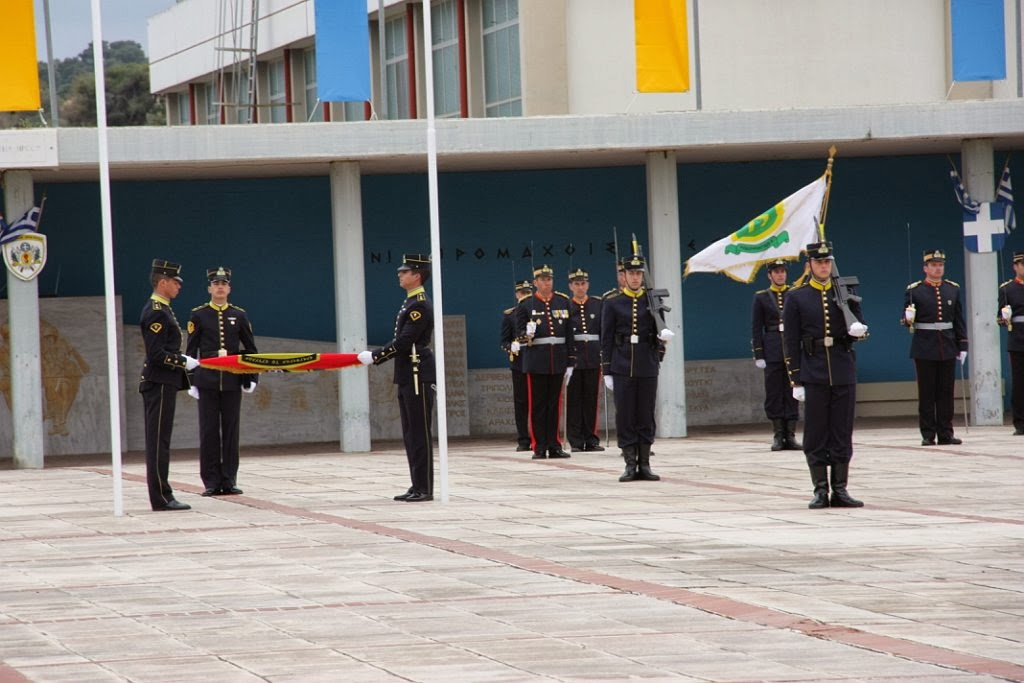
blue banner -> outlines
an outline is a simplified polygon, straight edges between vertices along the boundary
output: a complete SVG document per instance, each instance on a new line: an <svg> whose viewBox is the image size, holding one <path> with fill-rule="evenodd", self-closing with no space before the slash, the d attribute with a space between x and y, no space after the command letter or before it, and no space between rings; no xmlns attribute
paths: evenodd
<svg viewBox="0 0 1024 683"><path fill-rule="evenodd" d="M318 96L321 102L366 101L371 100L369 31L366 0L316 0L314 4L316 39L316 72Z"/></svg>
<svg viewBox="0 0 1024 683"><path fill-rule="evenodd" d="M970 81L1001 80L1006 78L1005 33L1004 22L1004 0L951 0L952 53L953 81Z"/></svg>

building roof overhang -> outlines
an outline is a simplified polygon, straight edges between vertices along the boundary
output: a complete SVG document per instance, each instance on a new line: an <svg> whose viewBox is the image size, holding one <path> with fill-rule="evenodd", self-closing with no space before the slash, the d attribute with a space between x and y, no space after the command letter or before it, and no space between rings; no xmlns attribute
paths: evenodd
<svg viewBox="0 0 1024 683"><path fill-rule="evenodd" d="M1024 99L791 110L559 116L482 119L440 119L435 122L439 171L466 172L643 165L648 152L673 151L680 163L753 161L826 157L829 146L836 145L841 157L958 153L965 139L992 139L995 151L1024 150ZM410 120L333 123L108 128L108 145L111 177L116 180L185 179L327 175L332 162L358 162L363 175L425 172L427 160L427 120ZM57 130L57 167L32 169L35 182L93 181L99 177L97 129L61 128Z"/></svg>

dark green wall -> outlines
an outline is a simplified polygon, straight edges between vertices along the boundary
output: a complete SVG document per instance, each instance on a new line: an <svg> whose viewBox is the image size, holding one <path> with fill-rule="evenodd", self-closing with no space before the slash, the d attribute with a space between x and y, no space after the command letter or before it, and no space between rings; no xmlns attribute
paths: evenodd
<svg viewBox="0 0 1024 683"><path fill-rule="evenodd" d="M124 298L125 321L131 323L148 295L148 263L155 257L180 261L186 283L174 307L181 320L191 307L206 301L205 268L222 264L234 268L233 300L250 312L258 334L333 341L335 333L329 188L327 177L217 181L117 182L112 189L116 289ZM644 241L647 221L644 168L441 174L439 181L445 313L467 315L469 367L498 367L504 362L497 344L501 310L510 305L513 277L527 277L532 263L550 263L560 275L579 264L592 271L592 293L601 293L613 285L612 226L617 226L623 248L632 230ZM905 284L920 276L920 253L926 248L941 247L950 255L946 277L963 280L960 214L948 181L949 162L945 156L837 159L826 234L834 242L843 274L859 276L871 339L859 347L861 381L904 380L913 378L906 332L897 324ZM678 169L683 258L724 236L822 173L824 159L811 161L680 165ZM429 251L427 184L425 175L364 176L363 205L368 335L372 345L388 341L401 297L394 274L403 252ZM91 183L37 185L37 194L48 193L42 231L49 236L49 261L39 280L41 296L103 295L102 245L98 185ZM749 357L749 306L753 291L765 285L763 274L750 286L716 275L694 274L682 282L683 300L671 302L683 315L687 359ZM1001 272L1009 273L1008 252L1024 249L1024 236L1013 234L1003 252ZM661 287L683 272L658 274ZM555 283L565 291L564 274Z"/></svg>

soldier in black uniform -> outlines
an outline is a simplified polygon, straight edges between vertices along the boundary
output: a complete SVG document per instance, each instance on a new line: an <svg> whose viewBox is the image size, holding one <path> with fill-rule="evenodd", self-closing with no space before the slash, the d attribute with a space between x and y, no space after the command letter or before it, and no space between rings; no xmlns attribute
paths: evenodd
<svg viewBox="0 0 1024 683"><path fill-rule="evenodd" d="M922 445L941 445L963 443L954 434L953 425L955 374L955 361L965 362L967 356L968 342L961 300L961 288L957 283L943 279L946 255L940 249L931 249L923 253L925 279L910 283L905 290L903 315L899 321L912 333L910 356L915 362L918 396L919 426L922 437Z"/></svg>
<svg viewBox="0 0 1024 683"><path fill-rule="evenodd" d="M252 393L258 381L258 374L237 374L202 368L195 370L189 394L199 402L200 458L200 475L205 488L203 496L242 494L236 484L239 464L239 438L241 393ZM231 269L221 266L207 270L211 301L193 309L187 326L188 336L186 353L197 358L207 358L230 355L257 353L252 327L244 309L229 303Z"/></svg>
<svg viewBox="0 0 1024 683"><path fill-rule="evenodd" d="M517 452L531 451L531 442L529 426L529 401L526 375L522 369L521 343L516 339L515 328L515 306L503 311L501 334L501 348L508 356L512 379L514 414L517 433ZM515 295L517 304L532 295L533 289L530 280L522 280L515 283Z"/></svg>
<svg viewBox="0 0 1024 683"><path fill-rule="evenodd" d="M434 324L432 304L424 289L431 273L430 254L405 254L398 270L399 285L406 291L406 297L397 313L394 338L380 350L359 352L359 361L366 365L379 365L394 358L394 381L396 385L405 447L410 472L411 486L408 491L393 498L397 501L422 502L433 500L433 467L431 426L436 376L434 355L430 346Z"/></svg>
<svg viewBox="0 0 1024 683"><path fill-rule="evenodd" d="M583 451L603 451L597 431L597 419L599 407L599 392L601 381L600 332L602 299L588 296L589 276L585 269L579 267L569 273L569 282L572 295L570 302L570 320L572 325L575 348L575 362L572 376L566 391L566 436L573 449Z"/></svg>
<svg viewBox="0 0 1024 683"><path fill-rule="evenodd" d="M659 331L644 288L644 258L636 254L624 260L625 286L620 294L604 301L601 328L602 363L605 385L614 392L617 438L625 463L624 472L619 481L647 480L655 481L661 478L650 469L651 449L655 435L655 414L658 377L665 342L675 335L666 329Z"/></svg>
<svg viewBox="0 0 1024 683"><path fill-rule="evenodd" d="M771 451L802 450L802 445L795 440L795 427L799 415L798 402L793 398L784 360L783 345L783 328L781 316L785 296L790 289L786 283L787 263L781 258L766 265L766 273L771 283L769 288L755 292L752 305L752 333L751 344L756 366L764 371L765 400L764 405L766 415L773 425L774 435Z"/></svg>
<svg viewBox="0 0 1024 683"><path fill-rule="evenodd" d="M856 321L847 328L846 318L837 301L836 286L831 277L833 258L832 243L824 241L807 245L806 250L811 266L811 277L806 284L793 289L785 298L783 316L786 362L795 399L805 402L804 451L814 488L814 497L807 507L814 509L829 507L861 507L864 503L851 497L847 491L856 395L856 360L853 344L867 334L859 302L849 301L849 308ZM832 490L831 501L828 494L830 481Z"/></svg>
<svg viewBox="0 0 1024 683"><path fill-rule="evenodd" d="M617 282L617 286L605 292L601 296L602 301L606 300L610 297L619 294L625 286L625 272L623 264L625 259L620 259L616 262Z"/></svg>
<svg viewBox="0 0 1024 683"><path fill-rule="evenodd" d="M140 327L145 350L145 357L139 387L144 403L147 482L151 507L154 511L171 510L188 510L190 506L176 500L168 480L170 456L170 445L175 412L177 391L189 387L187 373L200 365L196 359L181 353L182 334L170 303L179 293L182 285L181 268L179 264L160 259L153 259L150 278L153 291L140 314Z"/></svg>
<svg viewBox="0 0 1024 683"><path fill-rule="evenodd" d="M1011 372L1011 405L1015 435L1024 435L1024 251L1013 253L1013 269L1016 276L1000 285L998 299L999 310L997 316L998 324L1008 329L1007 343Z"/></svg>
<svg viewBox="0 0 1024 683"><path fill-rule="evenodd" d="M559 412L563 381L571 379L575 357L573 333L569 317L569 297L564 293L553 291L553 269L546 264L534 269L534 295L522 301L516 308L516 336L522 345L523 368L527 375L531 410L530 423L534 459L571 457L563 450L558 434Z"/></svg>

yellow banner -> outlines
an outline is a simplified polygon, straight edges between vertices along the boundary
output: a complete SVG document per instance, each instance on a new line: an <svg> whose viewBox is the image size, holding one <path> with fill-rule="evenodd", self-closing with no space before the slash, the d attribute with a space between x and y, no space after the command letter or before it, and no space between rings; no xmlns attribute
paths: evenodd
<svg viewBox="0 0 1024 683"><path fill-rule="evenodd" d="M634 0L637 82L637 90L642 93L667 92L683 92L689 90L689 69L686 0Z"/></svg>
<svg viewBox="0 0 1024 683"><path fill-rule="evenodd" d="M33 0L0 0L0 25L3 37L2 56L0 60L0 111L31 111L40 109L39 72L36 54L35 29L33 14Z"/></svg>

